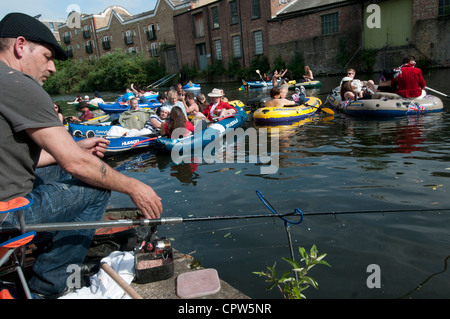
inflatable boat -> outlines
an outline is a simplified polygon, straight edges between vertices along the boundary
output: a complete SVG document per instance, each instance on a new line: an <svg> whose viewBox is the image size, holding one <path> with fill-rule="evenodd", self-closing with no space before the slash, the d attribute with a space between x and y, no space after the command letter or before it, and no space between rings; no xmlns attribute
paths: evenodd
<svg viewBox="0 0 450 319"><path fill-rule="evenodd" d="M189 83L183 86L183 88L184 91L199 91L201 88L202 87L198 84L193 83Z"/></svg>
<svg viewBox="0 0 450 319"><path fill-rule="evenodd" d="M303 86L305 89L316 88L321 87L321 82L317 80L312 80L314 81L310 81L300 82L295 84L295 87Z"/></svg>
<svg viewBox="0 0 450 319"><path fill-rule="evenodd" d="M343 113L354 116L373 117L397 117L409 115L423 115L431 113L443 112L443 103L440 98L428 94L423 97L411 98L404 98L398 94L385 92L376 92L371 99L362 99L354 101L346 101L342 102L339 90L337 87L327 98L327 102Z"/></svg>
<svg viewBox="0 0 450 319"><path fill-rule="evenodd" d="M247 113L244 109L244 104L240 101L230 101L229 104L235 107L237 111L236 113L219 120L216 122L208 126L204 130L193 132L195 133L182 138L172 139L168 137L161 137L157 139L155 147L159 150L168 151L172 151L176 146L179 150L184 149L193 150L197 148L201 148L215 140L222 137L232 130L245 124L247 117Z"/></svg>
<svg viewBox="0 0 450 319"><path fill-rule="evenodd" d="M121 103L120 102L116 102L114 103L108 103L102 104L104 103L99 103L98 105L101 110L107 114L117 113L121 113L125 111L130 110L130 105ZM139 104L139 108L146 109L154 109L162 105L158 102L150 102L146 104Z"/></svg>
<svg viewBox="0 0 450 319"><path fill-rule="evenodd" d="M258 124L271 125L276 125L292 123L299 121L303 119L311 116L315 114L322 103L321 100L315 97L307 97L303 104L296 106L274 107L263 107L256 110L253 114L254 121Z"/></svg>

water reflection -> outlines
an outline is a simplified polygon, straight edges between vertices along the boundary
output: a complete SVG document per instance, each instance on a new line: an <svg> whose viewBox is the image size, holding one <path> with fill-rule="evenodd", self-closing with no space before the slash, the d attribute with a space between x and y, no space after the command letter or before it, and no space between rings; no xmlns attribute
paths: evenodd
<svg viewBox="0 0 450 319"><path fill-rule="evenodd" d="M409 208L411 213L369 215L362 213L349 216L318 216L306 218L301 224L290 229L294 245L309 248L316 243L320 253L327 253L327 261L333 266L315 270L312 276L319 281L320 289L307 291L307 298L435 298L447 298L450 283L447 270L450 220L450 213L420 213L418 208L448 208L448 198L450 169L450 104L446 99L443 114L404 117L396 119L363 119L337 114L333 117L316 116L291 126L274 128L266 127L271 138L274 133L279 139L280 168L276 174L260 174L261 163L249 163L248 139L229 146L235 154L228 163L224 157L211 163L176 164L171 161L170 154L132 153L106 160L115 168L152 186L163 199L165 216L199 216L262 213L267 212L255 195L255 189L261 190L281 214L298 208L305 212L356 211L379 209ZM175 238L174 246L182 252L191 252L207 267L216 268L221 278L254 298L281 298L277 291L267 292L264 280L251 274L275 263L283 270L281 258L290 256L283 225L279 221L268 220L256 222L242 221L169 226L159 228L160 235ZM215 87L224 87L229 99L246 100L267 95L267 91L238 91L238 83L205 85L201 88L206 92ZM371 264L379 264L382 272L382 289L368 289L366 267ZM426 79L429 86L446 93L446 80L450 71L435 71ZM321 92L315 92L323 101L341 77L323 78ZM112 207L132 206L123 195L114 193L111 202ZM245 163L237 163L239 143L245 143ZM247 127L261 129L249 121Z"/></svg>

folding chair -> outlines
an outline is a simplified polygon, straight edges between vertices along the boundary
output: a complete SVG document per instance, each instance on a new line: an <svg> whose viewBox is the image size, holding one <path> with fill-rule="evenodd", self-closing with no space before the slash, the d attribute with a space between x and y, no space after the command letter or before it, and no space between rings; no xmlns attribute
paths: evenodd
<svg viewBox="0 0 450 319"><path fill-rule="evenodd" d="M22 214L22 210L32 205L32 201L24 197L19 197L6 202L0 202L0 214L9 213L17 213L20 223L21 235L10 239L0 244L0 268L9 260L11 260L17 273L23 290L27 299L32 299L30 291L23 272L25 257L25 246L33 239L36 234L35 232L29 232L25 233L25 222ZM0 297L11 297L6 291L0 292ZM17 252L21 252L20 257L18 256Z"/></svg>

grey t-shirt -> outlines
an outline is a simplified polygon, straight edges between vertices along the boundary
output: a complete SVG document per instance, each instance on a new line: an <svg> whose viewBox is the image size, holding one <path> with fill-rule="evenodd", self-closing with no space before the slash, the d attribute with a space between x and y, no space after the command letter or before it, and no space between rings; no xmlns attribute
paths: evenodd
<svg viewBox="0 0 450 319"><path fill-rule="evenodd" d="M59 126L63 125L55 112L51 98L34 78L11 68L2 61L0 61L0 175L0 201L6 201L19 196L24 196L32 190L35 177L34 172L42 149L26 134L25 129Z"/></svg>

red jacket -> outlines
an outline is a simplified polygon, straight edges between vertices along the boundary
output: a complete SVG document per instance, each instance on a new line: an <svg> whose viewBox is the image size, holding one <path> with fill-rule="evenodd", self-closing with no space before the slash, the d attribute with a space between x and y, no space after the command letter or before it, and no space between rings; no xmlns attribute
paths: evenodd
<svg viewBox="0 0 450 319"><path fill-rule="evenodd" d="M237 110L227 102L223 102L221 99L217 106L214 110L214 116L218 116L219 115L221 110L225 108L226 109L232 109ZM210 121L213 120L213 116L211 116L211 109L213 105L214 104L209 104L202 112Z"/></svg>
<svg viewBox="0 0 450 319"><path fill-rule="evenodd" d="M422 71L418 68L416 68L409 64L402 65L402 67L397 77L392 80L392 84L397 86L397 91L396 93L406 98L414 97L418 97L422 94L422 90L424 89L426 84L422 74Z"/></svg>

